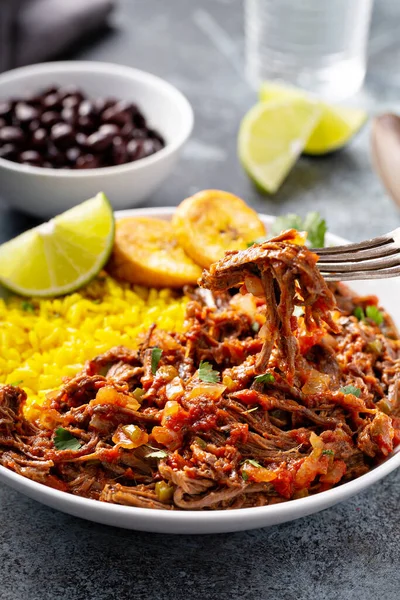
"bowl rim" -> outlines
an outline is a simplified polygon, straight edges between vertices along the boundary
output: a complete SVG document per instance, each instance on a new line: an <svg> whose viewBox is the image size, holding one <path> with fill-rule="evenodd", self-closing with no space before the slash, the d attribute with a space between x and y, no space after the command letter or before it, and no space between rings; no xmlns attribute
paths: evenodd
<svg viewBox="0 0 400 600"><path fill-rule="evenodd" d="M174 100L183 117L183 126L180 134L163 148L154 154L132 162L119 165L78 170L66 169L57 169L20 164L0 157L0 167L19 173L59 178L64 177L75 179L87 177L114 175L131 171L137 171L144 167L153 165L173 154L187 141L193 129L194 121L194 115L192 107L185 95L176 87L164 79L149 72L116 63L97 61L53 61L20 67L0 74L0 86L20 79L24 80L25 75L56 74L60 72L72 73L76 72L87 73L118 74L128 79L148 83L156 89L164 89Z"/></svg>

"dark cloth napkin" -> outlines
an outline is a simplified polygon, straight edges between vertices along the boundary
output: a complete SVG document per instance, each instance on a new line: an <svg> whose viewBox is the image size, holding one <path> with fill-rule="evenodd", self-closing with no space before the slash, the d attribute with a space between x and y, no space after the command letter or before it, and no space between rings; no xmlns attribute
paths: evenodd
<svg viewBox="0 0 400 600"><path fill-rule="evenodd" d="M0 71L32 63L45 61L54 57L63 51L72 48L87 35L104 25L117 0L0 0Z"/></svg>

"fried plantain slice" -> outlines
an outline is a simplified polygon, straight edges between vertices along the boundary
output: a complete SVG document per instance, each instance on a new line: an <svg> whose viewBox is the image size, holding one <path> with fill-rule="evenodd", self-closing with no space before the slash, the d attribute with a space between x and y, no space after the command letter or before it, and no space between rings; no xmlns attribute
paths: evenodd
<svg viewBox="0 0 400 600"><path fill-rule="evenodd" d="M170 223L164 220L145 217L129 217L117 221L116 226L114 248L109 262L106 269L112 276L136 284L159 288L164 287L179 288L187 284L196 284L197 280L201 274L201 268L188 256L180 245Z"/></svg>
<svg viewBox="0 0 400 600"><path fill-rule="evenodd" d="M242 250L247 248L249 244L266 234L265 227L254 210L249 207L242 199L230 193L218 190L204 190L184 200L178 207L173 217L172 222L180 244L191 258L201 266L207 268L213 263L222 258L227 250Z"/></svg>

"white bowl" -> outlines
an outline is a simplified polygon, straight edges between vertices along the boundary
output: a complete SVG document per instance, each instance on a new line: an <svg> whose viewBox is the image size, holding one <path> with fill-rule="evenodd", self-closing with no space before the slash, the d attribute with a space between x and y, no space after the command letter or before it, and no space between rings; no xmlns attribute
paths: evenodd
<svg viewBox="0 0 400 600"><path fill-rule="evenodd" d="M268 506L241 509L206 511L188 511L180 510L172 511L131 507L112 504L84 498L54 489L28 479L0 465L0 481L22 493L46 505L72 515L100 523L136 530L163 533L188 534L203 534L239 531L274 525L309 515L330 507L366 489L400 466L400 446L383 463L358 478L326 491L307 497ZM400 307L398 301L400 294L400 277L399 279L356 281L352 287L362 295L376 294L395 321L400 326ZM147 216L170 220L175 208L150 208L116 212L116 218L131 216ZM326 243L335 245L347 242L337 236L329 234ZM266 215L259 215L268 228L275 218Z"/></svg>
<svg viewBox="0 0 400 600"><path fill-rule="evenodd" d="M151 126L160 132L166 140L166 146L155 154L131 163L110 167L82 170L62 170L23 165L0 158L0 197L10 206L40 217L47 218L64 211L103 190L116 210L136 206L157 189L176 164L180 150L190 134L193 126L193 112L189 103L179 91L167 82L151 74L132 68L109 63L72 61L46 63L20 68L0 75L0 99L22 96L28 92L35 92L47 86L75 84L92 97L112 97L137 103Z"/></svg>

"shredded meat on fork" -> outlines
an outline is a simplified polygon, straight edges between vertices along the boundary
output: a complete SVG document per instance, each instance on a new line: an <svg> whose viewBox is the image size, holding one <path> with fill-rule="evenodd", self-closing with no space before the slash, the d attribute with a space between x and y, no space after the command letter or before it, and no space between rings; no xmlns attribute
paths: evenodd
<svg viewBox="0 0 400 600"><path fill-rule="evenodd" d="M336 307L333 295L315 265L319 258L304 246L293 243L299 233L292 229L269 241L254 245L247 250L227 252L224 258L211 266L210 270L203 273L201 285L213 291L221 291L244 285L249 292L257 286L265 298L266 322L262 332L265 341L256 365L258 371L262 372L267 368L272 349L277 344L281 354L281 358L286 364L289 379L293 378L298 345L293 329L294 325L292 318L295 305L305 306L305 324L309 330L320 327L323 320L333 332L338 332L338 327L332 320L330 311Z"/></svg>
<svg viewBox="0 0 400 600"><path fill-rule="evenodd" d="M362 475L390 454L400 441L400 340L391 318L381 309L383 321L380 325L368 318L360 321L354 316L355 309L377 304L376 297L358 297L341 284L328 287L316 268L317 257L304 247L294 244L296 234L292 231L241 252L231 252L202 275L203 288L185 290L189 298L184 333L165 332L152 325L137 352L118 346L88 362L81 372L50 393L32 421L25 420L26 392L14 386L0 384L0 465L37 482L70 493L100 501L143 508L174 510L214 510L268 505L313 494ZM152 357L155 348L163 350L155 372ZM242 287L239 293L226 290ZM64 446L58 443L61 430Z"/></svg>

